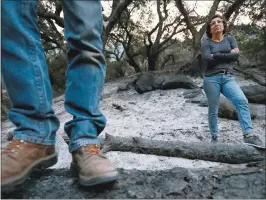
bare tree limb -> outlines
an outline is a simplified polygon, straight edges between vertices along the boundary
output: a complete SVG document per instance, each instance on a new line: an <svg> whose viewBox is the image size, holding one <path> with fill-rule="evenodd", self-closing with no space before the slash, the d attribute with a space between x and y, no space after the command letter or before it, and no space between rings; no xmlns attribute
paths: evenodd
<svg viewBox="0 0 266 200"><path fill-rule="evenodd" d="M178 33L182 32L187 29L185 28L178 31L177 30L178 27L182 24L183 20L182 21L180 20L178 24L174 27L174 30L173 30L171 35L170 35L159 44L159 47L161 47L165 45L169 40L173 38L173 36L177 34Z"/></svg>
<svg viewBox="0 0 266 200"><path fill-rule="evenodd" d="M58 30L54 23L51 19L47 19L48 22L54 31L59 35L61 35L61 34Z"/></svg>
<svg viewBox="0 0 266 200"><path fill-rule="evenodd" d="M213 4L208 14L208 17L205 23L201 28L199 32L199 37L200 39L203 35L206 29L207 25L207 24L211 18L211 17L215 15L215 13L218 8L219 4L221 0L214 0Z"/></svg>
<svg viewBox="0 0 266 200"><path fill-rule="evenodd" d="M236 19L239 14L239 12L240 6L235 12L235 13L231 21L230 20L229 28L230 30L233 25Z"/></svg>
<svg viewBox="0 0 266 200"><path fill-rule="evenodd" d="M241 5L243 5L245 1L248 1L246 0L235 0L233 4L228 8L224 15L224 18L225 16L226 20L230 20L229 19L234 12L239 9Z"/></svg>
<svg viewBox="0 0 266 200"><path fill-rule="evenodd" d="M151 35L158 29L160 25L160 20L156 25L147 35L148 40L151 45L152 42Z"/></svg>
<svg viewBox="0 0 266 200"><path fill-rule="evenodd" d="M116 35L115 40L123 45L124 51L124 52L127 56L126 61L134 68L136 72L140 72L141 70L139 64L135 61L135 57L141 54L141 52L134 52L134 48L132 44L134 35L133 36L133 31L136 26L134 25L130 19L131 15L130 15L136 7L134 6L129 10L127 7L125 10L122 17L121 15L118 21L119 23L118 31L119 30L121 29L125 34ZM110 36L112 35L111 33Z"/></svg>
<svg viewBox="0 0 266 200"><path fill-rule="evenodd" d="M64 22L63 18L62 18L59 16L55 14L49 13L38 11L37 12L38 16L46 19L53 19L57 25L63 28L64 28Z"/></svg>
<svg viewBox="0 0 266 200"><path fill-rule="evenodd" d="M120 61L121 58L120 57L117 53L118 52L113 52L105 49L104 52L108 53L110 55L114 55L116 59L116 61Z"/></svg>
<svg viewBox="0 0 266 200"><path fill-rule="evenodd" d="M133 0L122 0L120 1L118 2L120 3L115 2L116 7L113 11L111 15L108 20L108 23L105 29L104 41L104 45L105 44L111 31L115 25L118 21L118 20L120 17L123 11L131 4Z"/></svg>
<svg viewBox="0 0 266 200"><path fill-rule="evenodd" d="M44 33L41 32L40 35L41 33L41 38L44 39L46 43L49 42L54 43L58 49L59 48L60 48L61 45L60 44L58 41L50 37Z"/></svg>
<svg viewBox="0 0 266 200"><path fill-rule="evenodd" d="M177 7L182 15L183 15L185 23L186 23L187 27L190 31L194 38L195 36L196 38L197 32L197 31L193 24L192 23L189 17L189 14L185 8L184 4L183 4L182 0L175 0L176 4Z"/></svg>
<svg viewBox="0 0 266 200"><path fill-rule="evenodd" d="M155 42L156 44L159 43L163 33L163 25L164 21L168 18L169 14L168 16L167 5L167 1L165 0L163 0L163 10L164 16L162 16L161 7L160 9L161 5L161 0L157 0L157 13L159 17L159 21L158 32L156 36Z"/></svg>
<svg viewBox="0 0 266 200"><path fill-rule="evenodd" d="M55 13L54 14L58 16L60 16L60 14L63 9L62 10L62 5L59 1L55 1L55 8L56 6Z"/></svg>

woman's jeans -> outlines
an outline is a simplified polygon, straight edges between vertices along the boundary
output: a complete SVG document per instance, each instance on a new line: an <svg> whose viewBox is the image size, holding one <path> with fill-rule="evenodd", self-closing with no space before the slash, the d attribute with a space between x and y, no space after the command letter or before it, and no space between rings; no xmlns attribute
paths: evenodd
<svg viewBox="0 0 266 200"><path fill-rule="evenodd" d="M226 75L221 74L217 74L212 76L204 76L203 87L208 100L208 115L209 127L212 137L217 137L219 133L218 126L218 120L219 98L221 93L232 102L235 106L237 110L241 128L242 128L243 134L247 134L252 132L252 125L250 112L249 108L248 101L238 84L237 84L233 75L228 74Z"/></svg>
<svg viewBox="0 0 266 200"><path fill-rule="evenodd" d="M55 134L59 127L60 123L56 116L52 107L52 91L48 74L46 61L37 23L37 19L36 10L37 0L2 0L2 17L2 74L10 99L12 106L8 114L9 119L17 126L14 132L14 140L24 140L33 143L48 145L55 145ZM101 92L104 82L106 68L105 64L105 60L102 53L102 43L101 39L102 27L102 9L100 0L86 1L80 1L64 0L63 5L64 15L65 37L68 43L66 81L65 108L69 113L73 115L73 119L65 124L65 130L70 138L69 150L71 152L87 144L99 144L98 135L104 128L106 124L106 120L102 113L99 111L98 106Z"/></svg>

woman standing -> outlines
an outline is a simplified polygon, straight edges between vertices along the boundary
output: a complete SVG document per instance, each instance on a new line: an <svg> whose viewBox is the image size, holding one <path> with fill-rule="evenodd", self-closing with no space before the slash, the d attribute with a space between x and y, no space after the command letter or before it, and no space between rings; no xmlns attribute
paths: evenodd
<svg viewBox="0 0 266 200"><path fill-rule="evenodd" d="M201 51L202 58L206 66L205 75L203 85L208 101L208 111L209 127L212 138L212 142L217 142L219 134L218 127L218 120L219 98L221 93L235 105L238 112L238 118L243 132L244 142L261 146L262 143L258 136L252 134L252 125L248 101L243 92L235 80L233 72L232 62L237 61L239 56L239 51L236 40L231 36L225 34L227 31L227 22L221 15L214 15L207 26L206 34L207 38L203 41Z"/></svg>

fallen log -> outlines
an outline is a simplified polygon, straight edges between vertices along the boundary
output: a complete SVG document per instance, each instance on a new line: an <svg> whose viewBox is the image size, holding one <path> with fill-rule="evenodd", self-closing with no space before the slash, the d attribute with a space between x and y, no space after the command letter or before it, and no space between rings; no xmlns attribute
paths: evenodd
<svg viewBox="0 0 266 200"><path fill-rule="evenodd" d="M106 134L105 140L103 145L102 152L115 151L130 152L147 154L151 154L163 156L174 157L179 157L191 159L196 159L226 163L235 164L246 163L265 160L265 151L260 151L250 146L243 144L232 144L220 143L212 144L214 143L193 142L171 141L166 141L152 140L143 138L135 137L129 138L114 136Z"/></svg>

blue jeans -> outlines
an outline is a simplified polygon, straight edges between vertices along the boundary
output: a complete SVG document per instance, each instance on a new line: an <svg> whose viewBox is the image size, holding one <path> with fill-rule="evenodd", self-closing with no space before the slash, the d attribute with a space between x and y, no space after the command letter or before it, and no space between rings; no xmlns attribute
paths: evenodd
<svg viewBox="0 0 266 200"><path fill-rule="evenodd" d="M212 136L215 137L219 134L218 125L218 120L219 98L221 93L233 103L237 109L239 122L243 132L243 134L248 134L252 132L252 125L250 112L249 108L248 101L243 92L237 83L232 75L228 74L228 75L217 74L212 76L204 76L203 87L208 100L208 114L209 128Z"/></svg>
<svg viewBox="0 0 266 200"><path fill-rule="evenodd" d="M14 133L14 140L24 140L33 143L48 145L55 145L55 134L59 127L59 121L55 115L52 105L52 91L48 74L47 66L38 28L36 10L37 0L2 0L2 72L12 106L8 114L9 118L16 126ZM98 107L100 96L104 82L106 69L105 60L102 51L102 43L101 39L102 27L102 12L101 2L96 0L92 1L74 1L66 0L63 4L65 27L65 37L68 43L67 62L65 104L65 108L69 113L73 115L73 119L65 124L65 130L70 138L69 151L72 152L82 146L89 144L99 144L98 135L104 128L106 124L106 119L100 111Z"/></svg>

